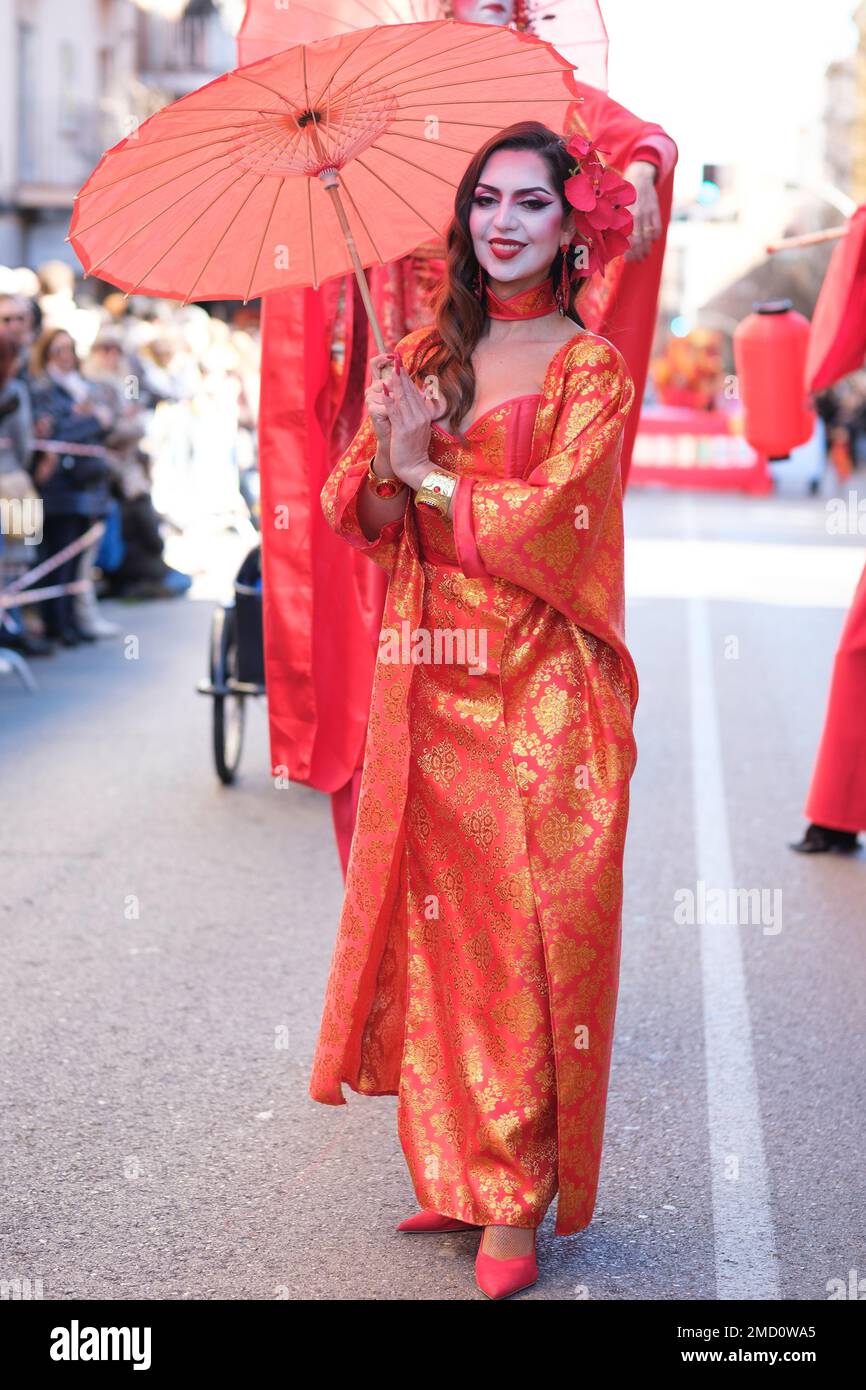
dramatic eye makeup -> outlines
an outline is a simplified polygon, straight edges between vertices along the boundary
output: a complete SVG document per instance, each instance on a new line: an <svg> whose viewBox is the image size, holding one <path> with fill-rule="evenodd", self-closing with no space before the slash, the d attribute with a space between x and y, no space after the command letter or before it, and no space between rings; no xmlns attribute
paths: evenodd
<svg viewBox="0 0 866 1390"><path fill-rule="evenodd" d="M516 190L516 195L521 201L521 205L527 207L531 210L539 210L551 205L556 200L550 191L540 186ZM493 186L479 183L473 196L473 201L476 205L486 207L490 206L495 202L501 191Z"/></svg>

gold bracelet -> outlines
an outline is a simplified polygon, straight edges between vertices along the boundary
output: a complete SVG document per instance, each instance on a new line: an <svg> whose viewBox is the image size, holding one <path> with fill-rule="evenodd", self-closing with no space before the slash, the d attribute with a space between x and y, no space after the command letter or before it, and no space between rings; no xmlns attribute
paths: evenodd
<svg viewBox="0 0 866 1390"><path fill-rule="evenodd" d="M392 498L398 495L407 485L394 477L386 478L376 474L373 467L373 460L368 464L367 480L368 484L376 496L385 499Z"/></svg>
<svg viewBox="0 0 866 1390"><path fill-rule="evenodd" d="M415 494L415 505L421 508L438 512L441 516L446 517L451 499L459 481L458 477L438 468L433 468L423 479Z"/></svg>

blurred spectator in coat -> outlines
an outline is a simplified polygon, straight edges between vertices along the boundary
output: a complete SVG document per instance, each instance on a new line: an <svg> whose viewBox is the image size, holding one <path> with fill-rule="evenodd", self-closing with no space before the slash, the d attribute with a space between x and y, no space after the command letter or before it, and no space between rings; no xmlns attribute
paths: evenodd
<svg viewBox="0 0 866 1390"><path fill-rule="evenodd" d="M49 421L47 429L41 426L35 431L39 437L79 445L103 445L115 421L111 409L96 399L92 385L83 377L73 338L64 329L55 328L44 331L33 351L33 409L38 422ZM32 471L44 504L44 533L42 559L52 557L82 536L96 520L104 518L110 509L109 464L100 453L68 453L53 449L40 453ZM98 626L78 626L73 594L65 594L42 603L46 635L71 647L105 634ZM50 571L52 583L63 584L92 576L83 568L80 551ZM110 625L112 636L121 629Z"/></svg>
<svg viewBox="0 0 866 1390"><path fill-rule="evenodd" d="M161 530L162 518L151 502L148 459L139 446L146 432L147 418L142 407L139 377L125 356L122 338L116 329L104 328L97 337L83 371L103 400L115 413L115 423L105 442L115 455L113 462L114 484L120 510L123 557L119 566L107 576L109 592L126 597L171 597L185 592L191 585L191 577L171 568L163 559L164 542ZM126 383L135 384L136 394L128 398L125 392ZM145 396L149 404L153 395L146 385Z"/></svg>
<svg viewBox="0 0 866 1390"><path fill-rule="evenodd" d="M41 313L33 302L21 295L13 294L0 295L0 336L12 344L15 351L15 361L12 368L11 375L27 381L30 375L30 355L36 335L35 328L37 319L41 319Z"/></svg>
<svg viewBox="0 0 866 1390"><path fill-rule="evenodd" d="M0 335L0 500L6 508L0 542L0 586L18 578L36 563L37 547L30 542L39 538L27 530L23 508L37 497L30 473L33 439L33 426L29 393L15 373L19 360L19 353L13 337ZM21 607L0 609L0 644L28 656L48 655L55 649L52 642L28 630Z"/></svg>

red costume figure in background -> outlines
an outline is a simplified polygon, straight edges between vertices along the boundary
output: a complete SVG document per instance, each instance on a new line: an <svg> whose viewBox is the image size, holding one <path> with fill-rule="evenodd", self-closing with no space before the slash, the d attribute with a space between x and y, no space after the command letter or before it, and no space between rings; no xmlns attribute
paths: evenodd
<svg viewBox="0 0 866 1390"><path fill-rule="evenodd" d="M641 259L618 258L608 264L605 276L595 275L580 303L580 314L587 327L615 344L624 357L635 387L635 408L626 420L621 464L624 490L627 482L656 326L657 302L673 194L673 179L678 153L675 143L660 126L644 122L601 91L577 81L584 102L574 106L564 135L583 134L608 151L603 159L638 187L638 201L632 209L635 219L635 238L642 234L647 249ZM656 170L654 188L650 190L634 165L653 165Z"/></svg>
<svg viewBox="0 0 866 1390"><path fill-rule="evenodd" d="M265 680L271 728L271 760L273 772L331 794L335 833L345 874L363 759L373 674L386 587L381 569L339 542L321 515L321 486L360 424L370 356L376 350L353 274L313 289L297 289L265 297L261 311L261 393L259 435L263 558ZM387 343L392 346L427 315L427 290L438 271L422 248L415 256L374 270L368 275ZM288 510L285 526L276 522Z"/></svg>
<svg viewBox="0 0 866 1390"><path fill-rule="evenodd" d="M810 823L801 841L790 847L806 853L831 851L850 852L859 849L858 832L866 829L866 571L864 567L842 631L836 655L824 725L805 808ZM866 286L866 207L860 206L850 219L846 233L834 250L811 321L806 369L806 388L812 392L823 391L859 367L862 362L866 334L863 311L864 290Z"/></svg>
<svg viewBox="0 0 866 1390"><path fill-rule="evenodd" d="M377 644L386 588L382 570L345 546L324 526L319 499L322 484L360 423L369 359L377 351L353 279L349 276L314 289L267 296L262 307L262 392L259 435L261 461L265 656L273 772L331 794L334 825L344 875L355 820ZM597 88L578 82L584 101L576 103L565 135L587 134L606 152L602 157L638 187L631 256L610 262L604 276L594 275L580 299L580 314L588 329L609 339L621 351L635 387L635 405L625 421L621 465L625 488L655 328L658 290L671 202L677 147L660 126L642 121ZM387 347L431 320L428 297L441 272L443 246L429 245L395 263L367 270ZM459 0L442 13L477 22L513 22L547 39L549 32L506 0L499 14ZM277 510L288 504L288 525L282 530L273 523ZM288 27L273 51L294 42ZM657 170L653 188L648 165Z"/></svg>
<svg viewBox="0 0 866 1390"><path fill-rule="evenodd" d="M805 852L835 849L846 851L858 849L857 832L866 830L866 571L864 567L842 631L835 658L825 720L805 809L810 825L802 841L792 847Z"/></svg>
<svg viewBox="0 0 866 1390"><path fill-rule="evenodd" d="M361 418L369 358L376 350L353 274L312 289L296 289L263 297L261 315L262 368L259 437L262 516L263 621L272 771L276 775L331 794L335 831L344 875L355 817L377 641L386 585L381 569L339 543L321 515L320 495L325 479L355 433ZM388 347L431 319L427 300L442 274L437 248L422 245L410 256L366 272ZM238 63L249 63L310 37L311 13L275 10L271 0L250 0L238 38Z"/></svg>
<svg viewBox="0 0 866 1390"><path fill-rule="evenodd" d="M259 435L261 490L265 655L273 773L331 794L333 819L344 875L355 816L374 667L386 585L381 569L340 543L323 519L319 498L324 481L360 424L369 357L376 351L353 275L323 285L264 297L262 308L262 374ZM428 248L420 248L413 256L367 273L388 347L428 318L427 297L442 271ZM274 524L287 508L287 525Z"/></svg>

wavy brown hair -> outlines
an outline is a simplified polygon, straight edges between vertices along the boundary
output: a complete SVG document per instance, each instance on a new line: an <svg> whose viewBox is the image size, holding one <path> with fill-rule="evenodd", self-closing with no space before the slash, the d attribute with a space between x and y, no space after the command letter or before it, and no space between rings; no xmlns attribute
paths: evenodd
<svg viewBox="0 0 866 1390"><path fill-rule="evenodd" d="M60 326L53 326L43 330L31 352L31 370L34 375L44 375L47 366L51 349L56 339L62 335L69 337L75 362L76 370L80 369L80 359L74 339L67 329Z"/></svg>
<svg viewBox="0 0 866 1390"><path fill-rule="evenodd" d="M485 303L477 297L474 289L480 269L469 229L469 217L477 184L487 160L500 149L531 150L545 159L553 188L561 200L564 215L572 210L563 190L575 161L566 150L564 140L539 121L517 122L489 139L473 156L459 184L455 199L455 210L446 234L446 271L433 303L435 334L415 375L435 376L448 408L446 418L453 433L474 401L476 382L471 357L489 319ZM574 306L589 277L572 278L566 314L581 328L586 327ZM559 285L562 271L562 252L558 250L549 269L552 289ZM573 268L574 247L568 253ZM488 277L481 271L485 284Z"/></svg>

